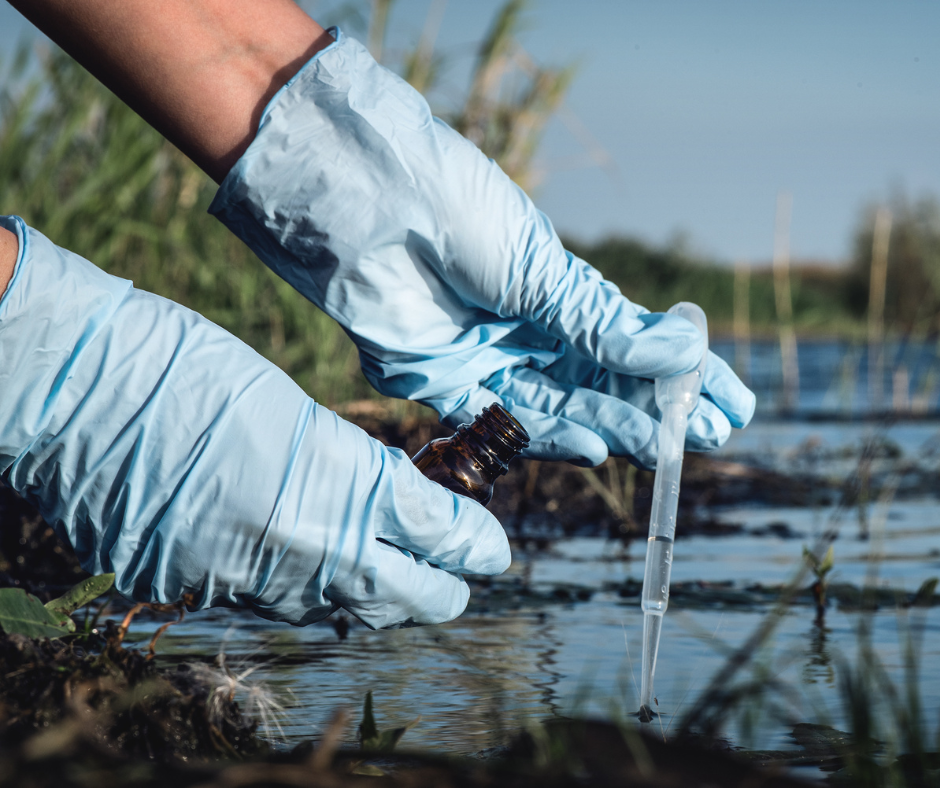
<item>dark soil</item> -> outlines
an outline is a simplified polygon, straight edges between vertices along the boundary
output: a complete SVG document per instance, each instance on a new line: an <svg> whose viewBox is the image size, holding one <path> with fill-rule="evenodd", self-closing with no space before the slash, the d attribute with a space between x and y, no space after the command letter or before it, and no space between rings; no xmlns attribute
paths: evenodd
<svg viewBox="0 0 940 788"><path fill-rule="evenodd" d="M107 788L111 786L202 788L321 786L431 788L508 788L630 785L638 788L727 786L731 788L760 785L766 788L799 788L810 785L786 774L778 767L747 764L720 748L706 748L694 742L666 742L637 730L626 734L612 724L556 720L535 731L521 735L513 745L491 758L452 758L423 754L410 754L367 757L357 751L335 751L329 731L318 744L304 743L288 753L269 753L255 758L205 761L189 763L173 760L126 758L78 724L61 725L19 745L0 735L0 786L42 788Z"/></svg>
<svg viewBox="0 0 940 788"><path fill-rule="evenodd" d="M20 635L0 635L0 724L5 742L17 745L32 739L34 748L40 746L37 731L58 730L46 745L68 748L69 742L79 736L105 743L126 755L164 760L221 755L250 754L265 748L255 736L255 724L242 716L236 703L223 695L212 698L214 688L201 674L188 665L172 671L161 671L141 652L116 645L117 627L110 621L104 632L87 638L33 639Z"/></svg>
<svg viewBox="0 0 940 788"><path fill-rule="evenodd" d="M70 545L60 540L33 507L0 481L0 587L20 587L46 601L56 596L89 575L80 567Z"/></svg>
<svg viewBox="0 0 940 788"><path fill-rule="evenodd" d="M567 463L549 463L517 458L510 466L508 474L497 482L494 497L489 507L519 546L543 547L558 537L577 535L607 536L627 540L644 535L650 512L654 472L633 469L625 459L611 459L597 469L583 469ZM686 454L679 504L684 533L723 535L741 530L736 526L716 522L708 512L709 507L751 502L777 506L799 506L828 503L840 499L841 489L821 484L818 477L787 476L754 466L714 459L705 455ZM412 457L430 439L449 436L453 431L430 418L393 419L378 407L351 409L343 415L386 444L401 449Z"/></svg>

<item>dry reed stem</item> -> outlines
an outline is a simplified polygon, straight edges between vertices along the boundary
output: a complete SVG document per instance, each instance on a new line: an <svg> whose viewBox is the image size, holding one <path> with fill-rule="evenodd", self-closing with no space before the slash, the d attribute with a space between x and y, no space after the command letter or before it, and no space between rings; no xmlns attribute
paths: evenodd
<svg viewBox="0 0 940 788"><path fill-rule="evenodd" d="M112 645L118 646L122 644L133 618L144 609L149 609L159 613L177 612L178 616L177 620L168 622L158 628L154 634L148 646L149 653L147 659L155 658L155 647L158 640L169 627L184 621L186 605L193 604L193 598L191 594L185 594L180 602L169 604L141 602L134 605L126 614L119 628L115 641Z"/></svg>

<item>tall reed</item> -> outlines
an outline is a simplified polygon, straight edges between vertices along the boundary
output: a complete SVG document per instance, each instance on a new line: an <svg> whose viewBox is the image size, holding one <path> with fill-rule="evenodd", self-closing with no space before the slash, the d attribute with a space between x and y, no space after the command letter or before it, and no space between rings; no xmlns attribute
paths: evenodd
<svg viewBox="0 0 940 788"><path fill-rule="evenodd" d="M56 49L37 57L24 48L6 75L0 106L0 212L17 214L56 243L85 257L112 274L133 280L136 286L182 303L221 325L288 372L311 395L329 405L373 395L359 370L356 349L338 326L260 263L251 252L206 211L216 186L186 158L65 54Z"/></svg>

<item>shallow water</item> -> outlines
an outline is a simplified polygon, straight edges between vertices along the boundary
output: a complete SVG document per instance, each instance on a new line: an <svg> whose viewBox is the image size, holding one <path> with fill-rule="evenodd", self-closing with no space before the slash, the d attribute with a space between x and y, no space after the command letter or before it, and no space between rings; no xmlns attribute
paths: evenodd
<svg viewBox="0 0 940 788"><path fill-rule="evenodd" d="M403 744L468 754L504 743L514 731L555 714L584 713L622 720L637 711L642 619L638 598L617 593L627 579L642 581L645 539L626 547L600 538L580 537L557 541L540 553L516 552L513 568L494 588L512 591L507 600L480 588L463 617L444 626L373 633L353 621L346 640L340 640L330 621L302 629L269 623L238 611L205 611L170 629L158 646L162 662L208 661L223 648L234 672L255 669L245 682L267 682L286 707L268 733L290 745L319 734L337 706L346 706L357 717L367 690L373 690L380 728L420 720L406 735ZM679 519L672 575L673 597L664 625L654 692L661 717L652 724L667 735L675 717L688 711L733 650L743 644L773 608L766 597L748 601L749 586L788 583L801 565L802 549L836 526L834 583L874 583L911 594L928 578L940 576L940 504L931 481L940 471L940 420L892 423L779 421L761 415L747 431L736 433L718 457L830 481L844 479L858 466L861 448L875 438L887 449L872 460L872 473L887 479L906 467L915 469L921 481L914 494L899 485L898 495L859 509L772 507L750 503L705 512L714 519L743 526L741 532L722 537L685 535ZM900 686L904 675L903 644L912 626L920 633L920 696L932 731L940 704L940 608L912 611L887 603L872 613L860 613L831 602L823 629L814 624L815 609L803 600L785 612L768 646L757 660L784 690L766 696L782 710L779 716L764 714L751 733L739 714L730 715L725 731L734 743L763 748L791 748L788 724L816 721L846 728L837 681L838 665L856 660L860 624L870 622L872 643L890 678ZM819 346L800 355L805 388L800 411L808 417L831 402L838 351ZM913 382L923 387L923 358L933 353L933 346L909 349ZM159 621L134 623L131 634L144 645ZM773 387L773 364L764 358L756 368L761 386ZM862 362L850 410L857 410L865 377ZM871 538L858 540L865 523ZM730 358L731 345L718 350Z"/></svg>
<svg viewBox="0 0 940 788"><path fill-rule="evenodd" d="M406 737L407 745L468 753L504 743L508 734L552 714L582 712L621 720L637 710L642 618L637 599L623 599L613 587L629 577L642 580L644 542L635 542L628 550L597 537L559 541L547 552L517 556L508 579L526 577L532 588L550 592L571 583L594 590L589 601L563 602L531 600L514 609L471 610L455 622L438 627L373 633L356 624L342 642L328 622L303 629L268 623L242 612L212 611L190 615L183 625L171 628L158 648L163 661L206 660L223 648L235 673L261 664L248 681L265 680L281 694L286 708L280 719L282 733L269 732L291 744L317 735L338 705L359 711L366 690L373 690L380 725L399 725L422 718ZM886 606L871 614L841 611L835 603L827 613L824 632L814 625L814 609L806 604L793 607L783 618L766 656L776 677L794 693L784 706L792 721L816 721L845 726L834 671L840 659L854 661L859 621L870 615L873 643L889 674L899 683L903 675L901 636L913 613ZM672 584L688 581L734 581L734 585L787 583L800 563L802 549L826 524L832 510L753 508L725 509L719 517L745 525L745 533L725 537L683 536L679 525ZM664 733L674 714L686 712L731 650L743 643L769 612L770 605L691 604L675 596L665 621L655 686ZM876 564L879 582L912 593L926 577L940 576L940 508L934 500L896 502L887 509L882 554ZM923 705L932 714L940 705L940 607L916 612L924 624L921 685ZM849 521L837 543L833 582L861 583L873 566L870 560L876 539L859 542ZM746 741L737 719L731 718L727 732L734 741L760 747L788 747L785 721L766 720L754 738ZM801 536L787 539L748 534L772 521L785 522ZM132 629L142 638L153 628L143 623Z"/></svg>
<svg viewBox="0 0 940 788"><path fill-rule="evenodd" d="M900 405L918 412L936 413L940 404L940 390L936 373L940 355L940 345L934 341L890 339L882 347L883 367L881 376L870 374L868 343L855 341L804 340L798 344L799 396L792 408L797 415L811 416L823 413L859 417L874 409L878 411ZM755 340L738 355L733 341L720 339L710 342L710 349L729 363L743 376L758 396L758 413L773 414L782 404L782 370L778 342L770 339Z"/></svg>
<svg viewBox="0 0 940 788"><path fill-rule="evenodd" d="M637 709L642 617L636 604L624 604L615 594L600 593L587 603L560 605L537 611L520 610L498 614L468 615L446 626L375 633L357 627L340 643L331 627L315 626L302 630L267 624L240 614L195 615L165 637L160 646L161 660L205 660L224 646L230 666L237 673L262 661L262 666L248 681L264 680L280 692L287 707L279 721L288 745L316 736L337 706L359 710L366 690L374 691L380 725L391 726L422 719L407 735L407 745L467 753L504 743L507 734L554 714L580 712L622 720ZM773 673L793 691L798 700L785 706L794 721L820 721L845 726L835 681L837 659L853 660L860 614L829 610L823 635L813 623L813 609L802 606L785 615L773 640ZM767 615L762 609L686 610L676 607L665 618L655 690L663 725L669 726L673 713L686 711L724 662L727 650L742 643ZM910 616L892 609L872 614L872 640L889 673L899 682L904 671L898 633ZM926 611L921 686L924 708L934 710L940 706L940 610ZM749 745L763 747L786 747L785 724L768 725ZM731 720L730 737L744 742L735 720Z"/></svg>

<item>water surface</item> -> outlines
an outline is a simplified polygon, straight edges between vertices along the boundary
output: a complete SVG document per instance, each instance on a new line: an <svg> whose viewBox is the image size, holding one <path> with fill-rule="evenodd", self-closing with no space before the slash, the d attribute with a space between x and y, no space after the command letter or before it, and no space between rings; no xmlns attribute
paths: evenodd
<svg viewBox="0 0 940 788"><path fill-rule="evenodd" d="M343 641L329 621L303 629L268 623L247 613L225 610L193 614L163 637L158 650L164 663L210 660L223 648L234 672L255 669L245 682L263 680L282 698L281 731L269 731L290 745L317 735L339 705L358 712L367 689L373 691L380 726L402 725L421 718L404 740L407 745L467 754L503 744L514 731L556 714L585 713L625 721L637 710L642 618L638 600L619 593L628 579L642 580L645 539L625 547L598 536L558 540L541 553L516 551L513 568L495 587L527 591L498 601L492 589L479 588L466 614L445 626L372 633L354 621ZM753 587L787 583L801 565L803 545L813 546L824 532L836 530L834 583L873 583L911 594L927 578L940 576L940 504L930 480L940 473L940 420L818 421L822 412L860 415L869 407L866 349L838 343L801 345L801 391L798 413L782 421L771 413L779 382L779 362L773 345L753 348L752 381L765 400L752 427L733 436L718 458L765 467L831 484L857 472L864 448L878 442L869 470L884 488L914 469L920 481L912 494L902 484L882 501L842 511L835 505L808 508L768 506L756 501L708 511L707 515L742 527L736 534L719 537L684 535L681 518L677 526L672 585L698 583L709 594L675 594L664 625L655 685L661 718L653 724L668 736L674 719L692 707L732 650L741 646L772 610L771 602L740 603L733 600ZM759 663L787 692L769 695L784 717L763 716L750 738L736 715L729 718L726 732L735 743L764 747L793 746L786 737L787 722L823 722L845 728L836 670L856 660L860 626L868 621L875 650L890 677L900 684L904 674L904 644L912 629L919 633L920 691L931 725L940 706L940 608L912 611L891 603L866 614L831 603L822 628L814 623L814 607L803 602L787 610ZM895 361L906 365L910 390L935 409L930 373L936 364L934 344L889 347ZM140 622L131 631L144 643L157 623ZM717 351L731 359L734 346L718 343Z"/></svg>

